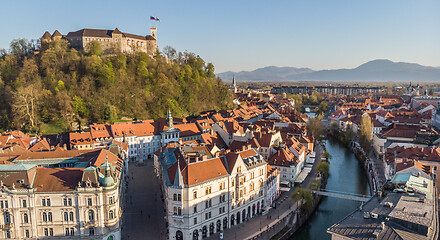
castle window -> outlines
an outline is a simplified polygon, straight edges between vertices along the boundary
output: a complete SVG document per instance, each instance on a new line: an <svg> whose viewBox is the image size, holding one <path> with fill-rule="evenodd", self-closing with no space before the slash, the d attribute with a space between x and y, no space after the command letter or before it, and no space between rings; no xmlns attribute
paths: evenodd
<svg viewBox="0 0 440 240"><path fill-rule="evenodd" d="M95 220L94 214L93 210L89 210L88 213L88 218L90 222L91 220L91 222Z"/></svg>
<svg viewBox="0 0 440 240"><path fill-rule="evenodd" d="M109 219L114 219L114 212L115 211L111 210L109 212Z"/></svg>

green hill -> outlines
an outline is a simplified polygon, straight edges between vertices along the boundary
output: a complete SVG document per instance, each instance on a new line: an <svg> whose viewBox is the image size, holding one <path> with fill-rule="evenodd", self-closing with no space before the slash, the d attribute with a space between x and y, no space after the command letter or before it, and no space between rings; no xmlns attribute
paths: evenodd
<svg viewBox="0 0 440 240"><path fill-rule="evenodd" d="M132 54L113 53L102 55L97 43L87 52L78 51L69 47L69 42L60 39L41 47L40 52L35 53L27 40L14 40L11 44L11 51L3 53L0 59L0 129L4 130L14 128L37 132L45 132L48 124L68 127L73 122L113 122L123 118L144 119L164 117L169 108L176 117L195 115L203 111L214 109L218 110L231 107L232 98L223 82L214 76L214 66L192 53L178 53L168 60L158 52L153 58L140 51Z"/></svg>

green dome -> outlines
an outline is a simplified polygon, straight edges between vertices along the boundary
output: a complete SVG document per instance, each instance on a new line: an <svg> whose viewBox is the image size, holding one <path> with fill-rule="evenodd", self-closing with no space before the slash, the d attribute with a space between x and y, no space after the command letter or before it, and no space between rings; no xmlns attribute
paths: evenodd
<svg viewBox="0 0 440 240"><path fill-rule="evenodd" d="M105 187L110 187L114 185L114 179L112 177L108 176L107 176L102 179L102 183L101 184Z"/></svg>

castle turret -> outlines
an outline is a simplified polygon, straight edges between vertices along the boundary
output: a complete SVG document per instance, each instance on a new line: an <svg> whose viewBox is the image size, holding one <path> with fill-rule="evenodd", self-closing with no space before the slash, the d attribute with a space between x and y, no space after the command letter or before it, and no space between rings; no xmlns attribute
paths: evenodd
<svg viewBox="0 0 440 240"><path fill-rule="evenodd" d="M112 176L111 165L108 161L108 158L106 153L106 162L99 167L104 168L105 173L104 176L104 177L101 182L101 184L105 187L110 187L114 185L114 180Z"/></svg>
<svg viewBox="0 0 440 240"><path fill-rule="evenodd" d="M154 27L150 27L150 35L156 39L157 41L157 27L153 26Z"/></svg>

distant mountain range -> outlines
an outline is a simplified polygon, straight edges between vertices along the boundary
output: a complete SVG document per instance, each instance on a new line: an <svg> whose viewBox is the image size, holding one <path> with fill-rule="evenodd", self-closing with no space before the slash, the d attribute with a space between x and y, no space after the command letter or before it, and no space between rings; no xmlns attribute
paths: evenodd
<svg viewBox="0 0 440 240"><path fill-rule="evenodd" d="M270 66L250 71L232 72L230 71L217 74L220 78L227 82L232 80L234 74L238 82L243 81L265 81L269 82L286 81L331 81L382 82L411 81L415 82L440 81L440 67L435 67L423 66L415 63L395 62L389 60L377 59L363 64L355 68L351 69L320 70L318 72L308 68L282 67Z"/></svg>

